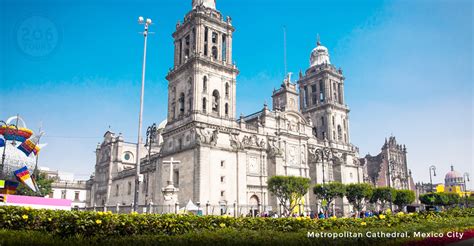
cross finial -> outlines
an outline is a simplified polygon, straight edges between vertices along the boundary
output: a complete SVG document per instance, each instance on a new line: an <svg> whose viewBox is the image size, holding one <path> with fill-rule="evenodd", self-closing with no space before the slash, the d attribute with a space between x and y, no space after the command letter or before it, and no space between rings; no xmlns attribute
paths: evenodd
<svg viewBox="0 0 474 246"><path fill-rule="evenodd" d="M321 44L320 40L320 36L318 32L317 37L317 46L320 46Z"/></svg>

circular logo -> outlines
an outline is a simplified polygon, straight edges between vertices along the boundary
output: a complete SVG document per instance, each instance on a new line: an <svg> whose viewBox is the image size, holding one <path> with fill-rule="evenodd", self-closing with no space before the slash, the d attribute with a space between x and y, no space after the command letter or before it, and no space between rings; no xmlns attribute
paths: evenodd
<svg viewBox="0 0 474 246"><path fill-rule="evenodd" d="M16 38L19 49L25 54L34 57L43 57L48 55L52 53L59 44L60 37L58 29L54 23L47 18L40 16L31 16L20 23L17 29Z"/></svg>

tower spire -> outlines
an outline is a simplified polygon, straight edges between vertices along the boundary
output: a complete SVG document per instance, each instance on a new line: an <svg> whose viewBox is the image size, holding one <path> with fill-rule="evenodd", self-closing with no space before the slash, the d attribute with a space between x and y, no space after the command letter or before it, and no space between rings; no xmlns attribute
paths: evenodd
<svg viewBox="0 0 474 246"><path fill-rule="evenodd" d="M321 44L320 40L320 36L318 32L317 37L317 46L320 46Z"/></svg>

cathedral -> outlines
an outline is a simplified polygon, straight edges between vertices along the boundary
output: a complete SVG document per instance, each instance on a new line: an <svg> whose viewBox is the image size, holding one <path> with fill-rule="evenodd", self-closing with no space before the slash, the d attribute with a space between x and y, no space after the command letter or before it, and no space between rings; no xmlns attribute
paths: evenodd
<svg viewBox="0 0 474 246"><path fill-rule="evenodd" d="M234 26L230 17L224 17L216 7L215 0L192 0L192 8L178 24L172 36L174 40L174 65L167 75L168 85L168 100L167 119L161 123L151 137L154 141L141 147L141 173L139 187L139 204L174 205L183 206L190 201L199 206L217 208L203 213L222 214L233 210L237 215L269 211L278 212L280 205L277 200L267 189L267 180L274 175L290 175L310 178L312 184L337 181L345 184L367 182L368 177L364 159L358 158L358 148L350 143L349 124L349 108L345 103L344 86L345 78L342 71L331 64L329 50L318 41L316 47L311 51L309 66L293 81L290 74L283 78L281 86L272 93L272 108L264 104L261 110L252 114L236 116L237 77L239 73L232 56ZM89 183L90 191L90 205L104 206L129 205L133 202L135 180L136 144L125 142L122 136L107 132L102 143L97 146L95 172ZM320 205L310 189L304 200L304 211L318 211ZM345 199L339 199L333 208L338 215L347 215L352 210Z"/></svg>

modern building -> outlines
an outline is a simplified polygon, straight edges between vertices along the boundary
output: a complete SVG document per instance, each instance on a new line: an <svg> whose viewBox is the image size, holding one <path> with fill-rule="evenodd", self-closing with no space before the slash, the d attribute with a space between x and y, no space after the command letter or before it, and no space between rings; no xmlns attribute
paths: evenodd
<svg viewBox="0 0 474 246"><path fill-rule="evenodd" d="M74 175L70 173L66 173L55 170L51 170L48 168L43 167L39 168L40 172L45 173L49 179L53 179L54 181L51 186L52 186L52 192L44 197L50 198L61 199L67 199L72 201L71 206L73 208L82 208L86 207L87 203L87 196L88 190L86 186L86 180L78 180L74 179Z"/></svg>

